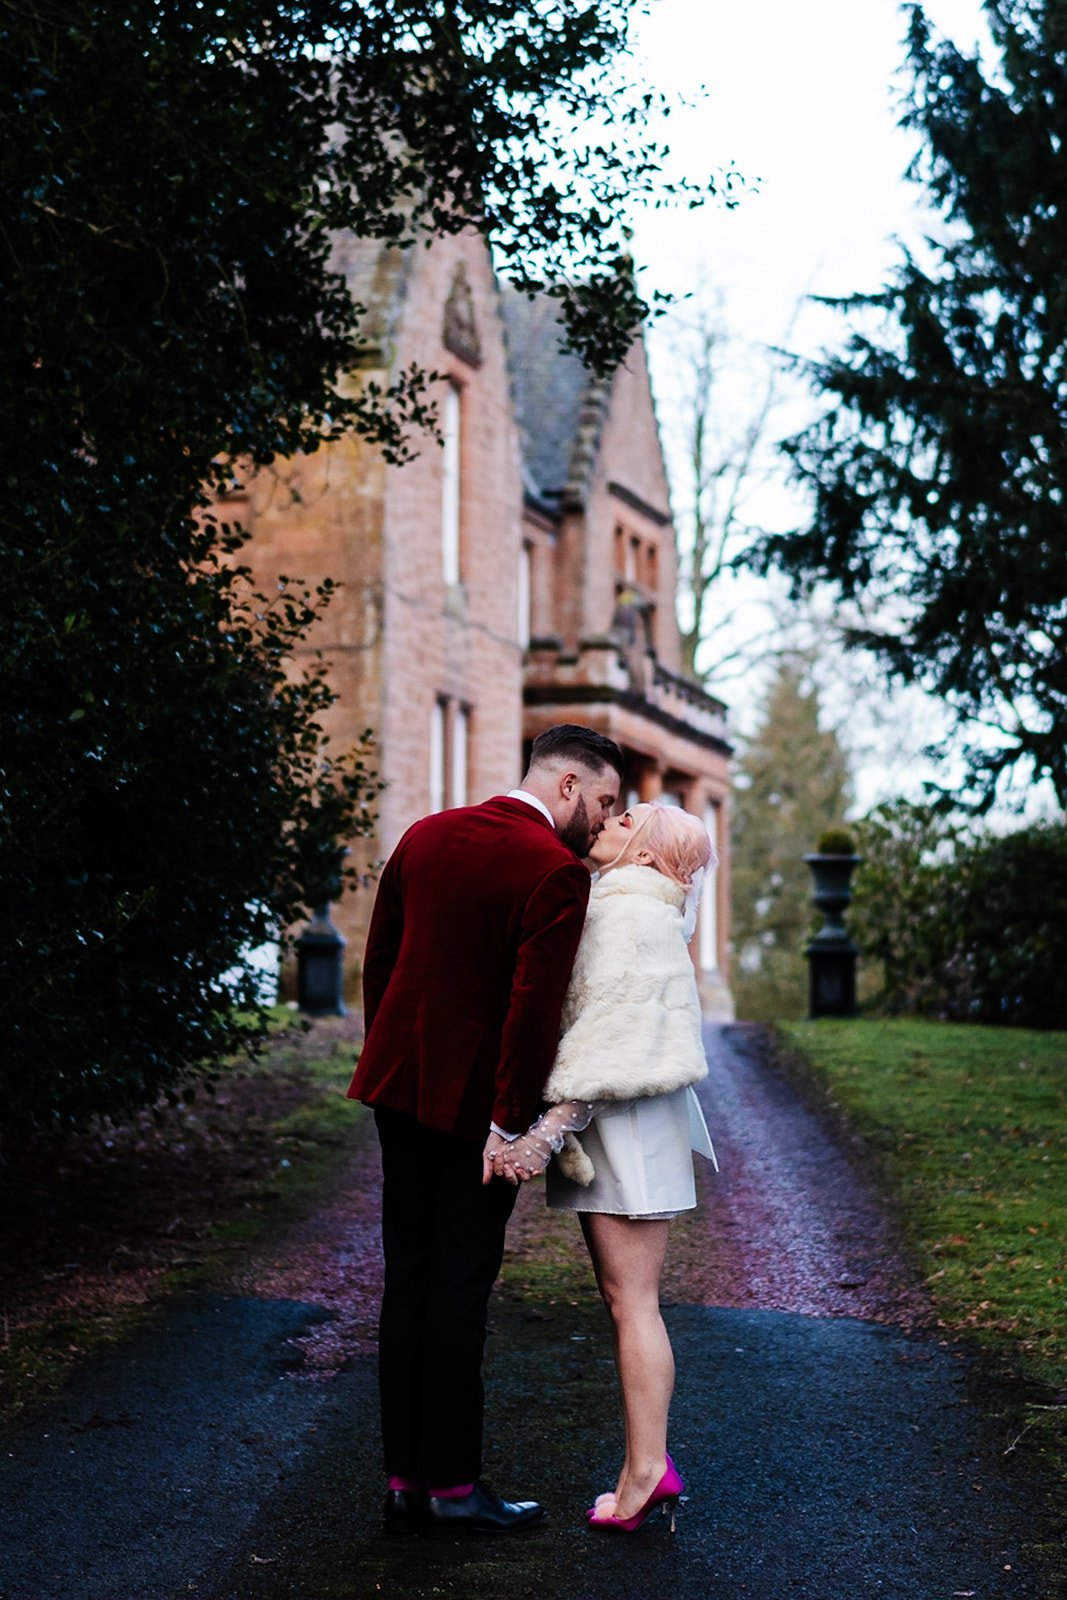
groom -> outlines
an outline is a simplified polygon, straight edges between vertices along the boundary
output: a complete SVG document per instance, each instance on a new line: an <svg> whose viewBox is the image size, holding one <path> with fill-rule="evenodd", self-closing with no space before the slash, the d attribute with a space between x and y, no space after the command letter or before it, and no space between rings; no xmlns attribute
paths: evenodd
<svg viewBox="0 0 1067 1600"><path fill-rule="evenodd" d="M616 804L624 759L616 743L589 728L565 723L537 736L522 787L478 805L430 815L409 828L381 874L363 965L365 1043L348 1094L374 1107L383 1163L382 1226L386 1273L380 1325L379 1379L387 1488L384 1509L386 1531L504 1532L527 1526L544 1515L537 1502L504 1502L480 1482L483 1399L481 1368L489 1296L501 1265L505 1230L518 1190L499 1178L483 1183L484 1161L533 1122L557 1046L562 1005L584 920L591 879L582 861Z"/></svg>

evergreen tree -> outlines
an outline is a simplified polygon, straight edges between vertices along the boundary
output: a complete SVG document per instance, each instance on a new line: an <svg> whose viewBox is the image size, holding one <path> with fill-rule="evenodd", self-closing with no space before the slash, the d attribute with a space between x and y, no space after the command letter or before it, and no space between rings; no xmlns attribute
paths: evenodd
<svg viewBox="0 0 1067 1600"><path fill-rule="evenodd" d="M807 967L802 951L812 922L811 875L802 857L815 849L818 836L828 827L841 822L851 796L847 760L835 732L820 727L817 694L807 683L803 664L795 661L780 666L766 696L761 725L738 761L732 820L731 890L734 951L733 984L739 1017L760 1020L807 1014Z"/></svg>
<svg viewBox="0 0 1067 1600"><path fill-rule="evenodd" d="M998 58L986 65L933 35L921 6L911 5L907 53L913 78L903 123L923 141L911 171L943 218L940 236L918 255L906 254L882 292L837 302L853 324L847 348L811 369L827 405L823 418L788 446L800 480L814 496L809 527L764 541L763 562L780 564L800 589L821 579L864 607L869 625L852 633L853 643L873 649L893 680L919 683L948 702L968 736L972 795L989 805L1001 776L1014 767L1051 778L1061 803L1067 804L1067 543L1063 531L1067 476L1067 13L1061 0L985 0Z"/></svg>

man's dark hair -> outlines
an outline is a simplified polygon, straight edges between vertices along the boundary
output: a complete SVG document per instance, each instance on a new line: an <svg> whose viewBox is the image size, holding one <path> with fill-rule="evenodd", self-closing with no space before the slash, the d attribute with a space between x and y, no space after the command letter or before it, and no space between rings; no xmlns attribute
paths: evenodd
<svg viewBox="0 0 1067 1600"><path fill-rule="evenodd" d="M540 763L560 759L571 761L595 772L610 765L622 779L624 775L625 760L620 747L610 738L587 726L572 724L559 724L540 733L532 742L530 761L531 767Z"/></svg>

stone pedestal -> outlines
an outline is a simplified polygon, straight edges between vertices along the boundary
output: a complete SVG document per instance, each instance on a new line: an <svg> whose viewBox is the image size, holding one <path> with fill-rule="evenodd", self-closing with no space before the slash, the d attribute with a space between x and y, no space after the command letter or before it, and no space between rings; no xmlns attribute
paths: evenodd
<svg viewBox="0 0 1067 1600"><path fill-rule="evenodd" d="M301 1011L311 1016L344 1015L346 1011L343 995L343 975L344 953L347 942L330 921L328 903L317 908L307 928L297 939L298 1004Z"/></svg>
<svg viewBox="0 0 1067 1600"><path fill-rule="evenodd" d="M856 965L858 953L845 928L843 915L851 901L851 876L861 857L811 854L804 857L812 872L814 880L813 902L824 915L824 924L806 948L805 953L809 963L809 1018L852 1017L856 1011Z"/></svg>

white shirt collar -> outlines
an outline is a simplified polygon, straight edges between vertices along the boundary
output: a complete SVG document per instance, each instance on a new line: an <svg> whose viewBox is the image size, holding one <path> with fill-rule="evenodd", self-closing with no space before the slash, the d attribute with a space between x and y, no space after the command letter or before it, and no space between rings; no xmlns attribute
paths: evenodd
<svg viewBox="0 0 1067 1600"><path fill-rule="evenodd" d="M530 805L542 813L555 829L554 819L547 807L539 798L520 788L509 790L506 797L519 800Z"/></svg>

